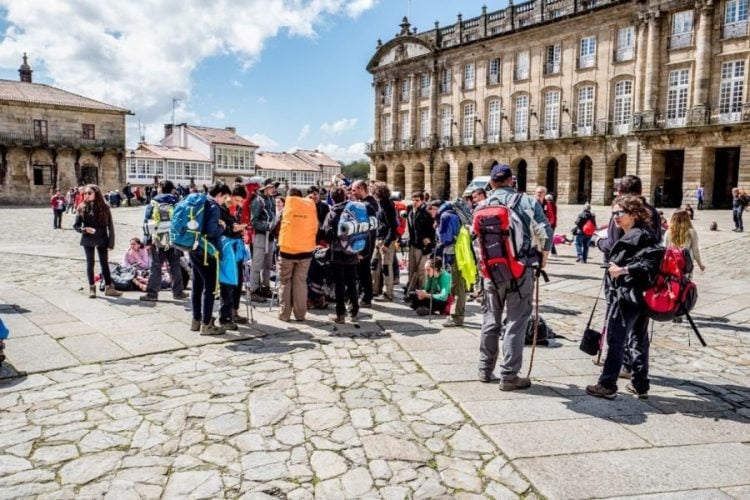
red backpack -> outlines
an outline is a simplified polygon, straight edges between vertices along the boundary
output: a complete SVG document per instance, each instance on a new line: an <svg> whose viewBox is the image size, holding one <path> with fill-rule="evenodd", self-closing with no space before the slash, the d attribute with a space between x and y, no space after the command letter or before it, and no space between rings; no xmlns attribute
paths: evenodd
<svg viewBox="0 0 750 500"><path fill-rule="evenodd" d="M583 225L581 229L582 233L586 236L593 236L593 235L596 231L596 227L592 219L587 219L585 223Z"/></svg>
<svg viewBox="0 0 750 500"><path fill-rule="evenodd" d="M669 245L664 251L660 267L653 286L644 292L644 299L648 316L656 321L670 321L679 316L688 315L697 302L697 286L688 278L693 268L693 262L688 250Z"/></svg>
<svg viewBox="0 0 750 500"><path fill-rule="evenodd" d="M473 217L473 225L474 233L477 237L479 252L480 269L484 277L491 280L495 285L520 278L526 268L525 264L519 260L523 253L523 222L514 209L524 195L516 194L508 200L508 205L490 203L476 210Z"/></svg>

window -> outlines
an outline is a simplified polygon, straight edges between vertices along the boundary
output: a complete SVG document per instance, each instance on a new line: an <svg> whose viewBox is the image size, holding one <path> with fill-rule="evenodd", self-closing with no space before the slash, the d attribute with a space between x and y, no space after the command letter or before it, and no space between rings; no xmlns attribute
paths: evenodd
<svg viewBox="0 0 750 500"><path fill-rule="evenodd" d="M52 185L52 166L45 166L33 165L33 177L34 185Z"/></svg>
<svg viewBox="0 0 750 500"><path fill-rule="evenodd" d="M727 0L725 5L724 28L723 34L724 38L742 37L746 36L748 32L748 0Z"/></svg>
<svg viewBox="0 0 750 500"><path fill-rule="evenodd" d="M441 110L441 140L443 144L450 144L451 140L452 113L450 107L443 107Z"/></svg>
<svg viewBox="0 0 750 500"><path fill-rule="evenodd" d="M451 72L449 68L446 68L441 71L440 90L441 94L449 94L451 91Z"/></svg>
<svg viewBox="0 0 750 500"><path fill-rule="evenodd" d="M487 142L492 143L498 143L500 140L501 112L500 102L498 99L494 99L488 102L487 131Z"/></svg>
<svg viewBox="0 0 750 500"><path fill-rule="evenodd" d="M248 148L235 148L227 146L214 146L213 151L214 165L217 170L228 170L248 172L254 171L255 167L255 162L254 153Z"/></svg>
<svg viewBox="0 0 750 500"><path fill-rule="evenodd" d="M580 39L579 56L579 68L590 68L595 66L596 60L596 37L592 36L584 38Z"/></svg>
<svg viewBox="0 0 750 500"><path fill-rule="evenodd" d="M632 80L619 81L615 86L614 109L614 134L624 134L629 131L631 119L632 97Z"/></svg>
<svg viewBox="0 0 750 500"><path fill-rule="evenodd" d="M410 98L410 79L406 78L401 80L400 93L400 98L401 102L408 102Z"/></svg>
<svg viewBox="0 0 750 500"><path fill-rule="evenodd" d="M420 138L423 139L423 144L425 139L429 139L430 135L430 114L428 108L420 109Z"/></svg>
<svg viewBox="0 0 750 500"><path fill-rule="evenodd" d="M35 141L40 142L47 142L47 136L48 138L47 129L47 120L33 120L34 133L34 137Z"/></svg>
<svg viewBox="0 0 750 500"><path fill-rule="evenodd" d="M544 138L556 138L559 136L560 116L560 90L550 90L545 93L544 106Z"/></svg>
<svg viewBox="0 0 750 500"><path fill-rule="evenodd" d="M408 111L400 113L400 137L402 145L405 148L409 146L411 142L411 130L410 115Z"/></svg>
<svg viewBox="0 0 750 500"><path fill-rule="evenodd" d="M587 136L593 134L594 112L594 86L586 86L579 88L577 95L577 134Z"/></svg>
<svg viewBox="0 0 750 500"><path fill-rule="evenodd" d="M382 121L381 128L382 126L381 135L383 141L387 142L391 141L392 135L392 123L390 114L386 114L382 116Z"/></svg>
<svg viewBox="0 0 750 500"><path fill-rule="evenodd" d="M422 98L426 98L430 96L430 83L431 78L430 75L425 73L426 74L421 74L420 79L420 95Z"/></svg>
<svg viewBox="0 0 750 500"><path fill-rule="evenodd" d="M383 104L389 105L392 97L392 81L388 81L384 83L383 88Z"/></svg>
<svg viewBox="0 0 750 500"><path fill-rule="evenodd" d="M545 75L556 74L560 72L561 54L561 44L554 44L556 45L547 46L545 50L545 60L544 73Z"/></svg>
<svg viewBox="0 0 750 500"><path fill-rule="evenodd" d="M514 76L515 80L524 80L529 78L529 52L527 51L516 54L515 74Z"/></svg>
<svg viewBox="0 0 750 500"><path fill-rule="evenodd" d="M719 103L719 119L721 123L728 123L740 121L743 103L745 68L745 62L740 60L723 63L721 69L721 77Z"/></svg>
<svg viewBox="0 0 750 500"><path fill-rule="evenodd" d="M515 98L514 135L516 140L526 140L528 136L529 98L528 95L522 95Z"/></svg>
<svg viewBox="0 0 750 500"><path fill-rule="evenodd" d="M677 49L692 46L693 10L687 10L685 11L678 12L673 15L670 40L669 49Z"/></svg>
<svg viewBox="0 0 750 500"><path fill-rule="evenodd" d="M475 87L475 67L474 63L471 63L464 66L464 75L463 86L464 90L473 90Z"/></svg>
<svg viewBox="0 0 750 500"><path fill-rule="evenodd" d="M617 36L617 46L615 54L615 61L619 62L624 61L632 60L635 54L634 50L635 42L635 30L633 26L619 29Z"/></svg>
<svg viewBox="0 0 750 500"><path fill-rule="evenodd" d="M684 126L687 111L688 97L688 88L689 76L688 69L674 70L669 72L668 79L667 110L667 126L670 127Z"/></svg>
<svg viewBox="0 0 750 500"><path fill-rule="evenodd" d="M500 58L494 58L489 61L488 68L488 85L494 85L500 83Z"/></svg>
<svg viewBox="0 0 750 500"><path fill-rule="evenodd" d="M469 145L474 144L475 126L475 107L474 103L466 103L463 108L462 144Z"/></svg>
<svg viewBox="0 0 750 500"><path fill-rule="evenodd" d="M95 138L95 125L93 124L82 124L82 134L81 138L83 139L94 140Z"/></svg>

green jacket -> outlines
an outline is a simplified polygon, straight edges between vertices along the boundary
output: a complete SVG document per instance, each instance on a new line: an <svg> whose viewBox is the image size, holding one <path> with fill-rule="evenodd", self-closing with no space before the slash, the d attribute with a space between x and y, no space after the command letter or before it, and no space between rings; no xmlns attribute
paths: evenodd
<svg viewBox="0 0 750 500"><path fill-rule="evenodd" d="M424 290L428 293L433 295L433 300L446 302L448 298L451 287L451 275L443 269L437 277L427 277Z"/></svg>

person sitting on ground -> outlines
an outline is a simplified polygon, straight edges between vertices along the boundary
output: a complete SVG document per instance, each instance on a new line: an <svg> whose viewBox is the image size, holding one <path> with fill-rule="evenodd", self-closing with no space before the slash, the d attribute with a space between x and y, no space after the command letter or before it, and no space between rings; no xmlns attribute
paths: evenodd
<svg viewBox="0 0 750 500"><path fill-rule="evenodd" d="M128 249L125 252L122 259L122 266L127 267L133 267L140 271L148 271L150 267L150 259L149 254L145 246L139 238L133 237L130 241Z"/></svg>
<svg viewBox="0 0 750 500"><path fill-rule="evenodd" d="M419 289L409 292L410 306L420 316L427 316L431 312L441 314L445 312L450 293L451 285L451 274L443 269L442 259L438 257L434 257L427 260L424 265L424 269L426 278L424 289Z"/></svg>

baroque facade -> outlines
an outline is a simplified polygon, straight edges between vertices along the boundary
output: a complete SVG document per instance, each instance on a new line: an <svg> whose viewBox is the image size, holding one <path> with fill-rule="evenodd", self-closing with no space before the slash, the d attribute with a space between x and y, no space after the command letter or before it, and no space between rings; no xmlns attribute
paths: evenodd
<svg viewBox="0 0 750 500"><path fill-rule="evenodd" d="M748 31L748 0L533 0L490 13L484 7L480 16L464 21L459 13L456 24L419 33L404 17L399 35L386 43L378 42L377 51L366 68L373 76L375 99L374 142L368 145L372 177L389 182L394 190L408 193L423 189L444 200L459 195L474 176L487 175L495 162L510 163L521 189L530 191L543 184L563 203L610 203L617 178L629 173L641 176L646 196L663 184L664 204L671 207L694 201L695 187L704 185L708 206L727 207L732 186L750 185L750 107L747 102L747 79L750 50Z"/></svg>
<svg viewBox="0 0 750 500"><path fill-rule="evenodd" d="M129 111L46 85L32 83L32 71L24 54L23 63L19 69L20 81L0 80L0 204L23 204L49 202L50 195L56 189L66 190L72 187L87 183L99 184L106 190L119 188L124 182L125 130L125 117Z"/></svg>

